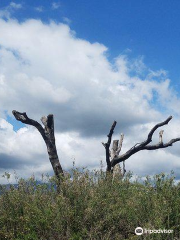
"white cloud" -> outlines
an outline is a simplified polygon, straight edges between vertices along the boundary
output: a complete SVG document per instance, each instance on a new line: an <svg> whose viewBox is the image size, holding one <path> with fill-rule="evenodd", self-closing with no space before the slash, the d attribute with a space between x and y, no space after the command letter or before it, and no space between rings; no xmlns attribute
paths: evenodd
<svg viewBox="0 0 180 240"><path fill-rule="evenodd" d="M18 4L14 2L11 2L9 6L11 8L18 9L22 8L22 4Z"/></svg>
<svg viewBox="0 0 180 240"><path fill-rule="evenodd" d="M59 2L53 2L52 5L52 9L54 10L58 9L61 5Z"/></svg>
<svg viewBox="0 0 180 240"><path fill-rule="evenodd" d="M34 174L37 178L41 178L41 173L52 173L52 168L49 161L45 144L38 131L32 127L22 128L18 131L14 133L12 125L2 119L0 121L0 138L4 140L0 144L0 176L6 171L12 173L16 171L20 177L29 177ZM69 170L73 165L74 160L77 167L99 168L101 159L103 162L104 167L105 163L104 149L101 143L103 139L106 142L106 135L88 139L89 138L81 138L78 133L74 132L69 133L56 133L56 144L61 163L64 169ZM162 149L154 151L142 151L134 155L126 161L126 171L132 171L140 176L156 174L162 172L170 173L171 170L175 170L176 176L180 177L179 173L180 173L179 149L178 144L170 148L163 150ZM131 136L125 133L125 137L122 150L122 154L136 143L145 140L149 131L155 123L153 123L131 128ZM172 137L177 137L180 130L179 123L176 121L169 126L165 127L164 141L168 141ZM152 139L155 144L158 140L158 131ZM113 139L118 139L119 137L116 130ZM4 181L1 178L0 181Z"/></svg>
<svg viewBox="0 0 180 240"><path fill-rule="evenodd" d="M65 23L69 25L71 24L71 20L69 18L65 17L63 17L64 24Z"/></svg>
<svg viewBox="0 0 180 240"><path fill-rule="evenodd" d="M43 6L37 6L39 7L35 7L35 10L38 12L43 12L44 10Z"/></svg>
<svg viewBox="0 0 180 240"><path fill-rule="evenodd" d="M52 168L49 161L45 144L42 138L37 130L32 127L22 128L18 132L13 131L13 126L3 119L0 119L0 138L4 140L0 144L0 176L6 171L13 173L14 169L20 176L26 177L34 174L38 177L40 177L42 173L52 172ZM59 133L56 133L56 143L58 152L64 169L70 169L73 165L73 161L75 161L77 166L81 167L85 166L94 167L99 166L100 160L100 156L102 160L103 150L100 144L99 140L92 139L88 140L84 139L81 139L77 133L67 133L63 134ZM91 161L85 161L84 157L91 159ZM94 149L94 151L88 151L90 149ZM99 145L101 147L94 148ZM99 159L96 157L99 156Z"/></svg>
<svg viewBox="0 0 180 240"><path fill-rule="evenodd" d="M0 18L10 19L12 13L16 10L18 10L22 8L22 4L18 4L14 2L11 2L9 5L1 10L0 11Z"/></svg>
<svg viewBox="0 0 180 240"><path fill-rule="evenodd" d="M118 122L116 133L125 132L124 151L137 142L143 141L152 125L175 113L177 120L172 126L171 131L166 134L168 138L180 131L179 127L179 110L180 102L170 84L170 80L166 76L166 72L162 70L155 72L148 69L141 58L132 62L125 56L118 56L113 65L106 56L108 50L103 44L93 43L78 38L74 32L65 24L50 22L49 24L45 24L38 20L28 20L22 23L12 19L6 20L0 19L0 30L1 34L0 43L0 113L2 117L6 110L10 115L13 109L20 111L26 111L29 116L38 120L44 115L54 112L58 152L63 166L66 169L73 165L71 160L75 157L78 166L98 166L101 159L104 159L104 150L100 142L106 139L106 135L114 119ZM4 120L1 120L0 137L2 139L0 144L1 172L5 169L12 170L15 165L23 175L34 172L39 174L45 171L50 171L51 167L46 154L46 148L38 132L32 128L24 128L15 133L11 125ZM169 170L171 166L178 169L179 165L177 154L179 154L177 147L173 147L174 150L161 151L148 154L147 152L139 153L127 161L128 170L134 170L140 174L144 172L151 173L162 169ZM141 78L141 72L147 72L146 77ZM172 159L167 165L168 158ZM152 163L147 164L147 160ZM6 163L2 159L6 159Z"/></svg>

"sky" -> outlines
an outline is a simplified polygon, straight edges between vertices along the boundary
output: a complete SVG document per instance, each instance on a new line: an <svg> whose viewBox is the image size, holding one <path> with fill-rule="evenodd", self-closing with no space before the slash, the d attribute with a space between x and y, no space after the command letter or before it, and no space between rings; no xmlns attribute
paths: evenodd
<svg viewBox="0 0 180 240"><path fill-rule="evenodd" d="M122 150L122 154L138 142L145 140L150 130L155 124L164 120L172 114L173 120L164 128L164 142L180 136L180 72L179 64L180 60L179 47L180 32L179 21L180 2L176 0L152 1L135 0L89 1L80 0L54 1L43 0L33 1L13 1L1 0L0 5L0 146L0 176L5 172L11 173L14 182L14 171L21 177L27 178L34 174L39 179L43 173L53 174L48 158L45 145L39 133L32 127L24 125L14 119L12 110L26 112L29 117L39 121L42 116L53 113L55 120L56 141L60 162L65 170L71 169L74 161L77 167L99 168L102 160L105 167L105 153L101 142L107 140L106 136L114 120L118 121L113 138L117 140L122 132L125 136ZM139 152L126 161L126 169L139 176L151 175L174 170L177 180L180 179L180 143L176 143L172 148ZM158 142L158 130L153 139L154 144ZM0 177L0 183L5 183L4 179Z"/></svg>

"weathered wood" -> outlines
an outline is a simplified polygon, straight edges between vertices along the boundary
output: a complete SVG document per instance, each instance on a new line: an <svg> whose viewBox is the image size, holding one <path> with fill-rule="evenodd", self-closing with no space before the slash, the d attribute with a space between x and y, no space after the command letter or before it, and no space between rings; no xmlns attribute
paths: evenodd
<svg viewBox="0 0 180 240"><path fill-rule="evenodd" d="M112 160L117 154L118 147L119 141L120 140L113 140L113 145L111 151L111 159L110 157L111 161L112 161Z"/></svg>
<svg viewBox="0 0 180 240"><path fill-rule="evenodd" d="M131 156L136 153L142 150L154 150L164 148L166 148L173 145L173 143L180 141L180 138L171 139L169 142L164 144L162 138L164 130L161 130L159 134L159 143L154 145L148 145L151 141L152 143L152 137L154 133L158 128L168 124L169 122L172 118L172 116L171 116L166 119L166 120L155 125L151 130L148 135L146 140L140 143L137 143L125 153L121 155L119 155L122 147L122 143L123 141L124 135L121 135L121 136L118 149L115 154L115 150L117 147L117 142L118 140L113 141L113 149L110 155L112 155L110 163L108 163L108 169L110 169L110 170L116 166L118 164L125 161L126 160ZM116 125L116 123L112 131L109 131L112 133L111 135L111 139L115 127ZM106 157L107 159L107 155L106 153ZM103 145L106 146L106 144ZM109 147L111 146L109 145L108 145Z"/></svg>
<svg viewBox="0 0 180 240"><path fill-rule="evenodd" d="M115 178L122 178L123 177L122 170L119 163L117 164L113 167L113 178L112 180L113 182Z"/></svg>
<svg viewBox="0 0 180 240"><path fill-rule="evenodd" d="M161 130L159 133L159 143L162 144L163 142L163 137L162 139L164 131L165 130Z"/></svg>
<svg viewBox="0 0 180 240"><path fill-rule="evenodd" d="M124 135L123 132L120 136L119 146L117 151L117 155L119 155L121 151L122 147L122 144L124 139Z"/></svg>
<svg viewBox="0 0 180 240"><path fill-rule="evenodd" d="M114 130L115 127L117 122L115 121L114 121L111 127L109 134L107 135L108 139L107 143L103 143L102 141L102 144L105 148L106 153L106 157L107 171L111 171L111 163L110 159L111 155L110 157L111 154L110 149L111 141Z"/></svg>
<svg viewBox="0 0 180 240"><path fill-rule="evenodd" d="M113 146L111 152L111 163L112 161L115 157L118 157L122 148L123 138L124 140L124 134L121 134L120 138L120 142L119 140L114 140L113 142ZM115 177L123 177L122 169L121 168L119 163L117 164L113 167L113 181Z"/></svg>
<svg viewBox="0 0 180 240"><path fill-rule="evenodd" d="M26 124L31 125L37 128L43 138L46 145L49 158L50 161L55 175L57 177L59 184L60 182L60 176L63 175L63 170L61 165L59 159L57 152L55 140L54 129L54 118L52 114L51 114L46 117L42 117L41 120L44 126L44 129L41 124L34 120L29 118L25 112L23 113L13 110L12 112L15 118L19 121Z"/></svg>
<svg viewBox="0 0 180 240"><path fill-rule="evenodd" d="M114 158L111 162L112 167L113 167L117 164L126 160L131 156L136 153L142 150L154 150L162 148L166 148L173 145L173 143L180 141L180 138L173 139L168 142L169 143L163 144L165 143L160 143L153 145L147 145L152 141L152 137L154 133L158 128L162 126L167 125L172 118L172 116L170 116L163 122L156 124L149 133L147 139L143 142L135 144L135 145L124 154L120 156Z"/></svg>

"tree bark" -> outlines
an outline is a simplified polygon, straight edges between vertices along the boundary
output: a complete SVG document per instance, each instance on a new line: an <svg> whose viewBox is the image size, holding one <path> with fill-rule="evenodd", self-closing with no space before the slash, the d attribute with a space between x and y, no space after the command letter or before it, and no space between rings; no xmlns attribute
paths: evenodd
<svg viewBox="0 0 180 240"><path fill-rule="evenodd" d="M111 165L110 156L111 154L110 149L111 141L114 130L115 127L117 122L115 121L114 121L111 127L109 134L107 135L108 139L107 143L103 143L102 141L102 143L105 148L106 154L106 158L107 170L108 172L111 171Z"/></svg>
<svg viewBox="0 0 180 240"><path fill-rule="evenodd" d="M120 136L120 140L113 140L113 146L111 152L111 164L112 162L113 159L118 157L121 151L122 147L123 140L124 138L124 134L121 134ZM113 181L116 176L119 178L119 177L122 178L123 178L123 177L125 173L125 168L123 168L123 171L120 165L120 163L116 164L113 168ZM123 165L124 167L124 164Z"/></svg>
<svg viewBox="0 0 180 240"><path fill-rule="evenodd" d="M135 144L134 146L125 153L121 155L115 155L112 160L108 163L108 167L107 168L109 171L117 165L115 164L118 164L126 160L131 156L136 153L142 150L154 150L162 148L166 148L173 145L173 143L180 141L180 138L171 139L169 142L165 143L163 143L162 136L163 132L161 129L160 134L160 140L158 144L152 145L148 145L151 141L152 143L152 137L154 133L158 128L163 126L169 123L169 122L172 118L172 116L170 116L164 121L155 125L151 130L148 135L146 140L140 143ZM111 134L109 144L110 142L109 146L106 142L106 144L102 143L105 148L110 148L111 141L113 132L115 127L116 125L113 124L110 131ZM120 149L121 151L122 144L120 144ZM107 158L107 150L106 152L106 160ZM117 145L117 142L114 142L115 145ZM113 127L113 131L112 130ZM122 139L123 141L123 138Z"/></svg>
<svg viewBox="0 0 180 240"><path fill-rule="evenodd" d="M23 113L13 110L12 112L15 118L19 121L26 124L31 125L37 128L37 129L40 133L47 147L48 156L52 166L54 173L57 178L59 183L60 183L61 179L60 178L61 175L64 175L62 167L60 163L59 158L57 152L55 140L54 129L54 118L52 114L51 114L46 117L42 117L41 120L44 126L43 128L42 125L36 121L32 119L29 118L25 112Z"/></svg>

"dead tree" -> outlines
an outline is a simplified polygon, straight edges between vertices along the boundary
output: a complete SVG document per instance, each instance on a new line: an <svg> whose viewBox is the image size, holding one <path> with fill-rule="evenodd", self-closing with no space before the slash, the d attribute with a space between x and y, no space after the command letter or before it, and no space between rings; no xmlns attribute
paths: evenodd
<svg viewBox="0 0 180 240"><path fill-rule="evenodd" d="M124 134L121 134L120 136L120 140L113 140L113 144L112 148L110 152L110 156L111 162L116 156L117 158L120 154L122 147L123 140L124 138ZM123 163L123 169L121 168L119 163L117 164L113 167L113 181L116 176L119 177L121 177L122 178L126 172L125 167Z"/></svg>
<svg viewBox="0 0 180 240"><path fill-rule="evenodd" d="M118 122L114 121L112 126L111 127L109 134L107 135L108 139L107 143L102 143L105 148L106 153L106 157L107 171L113 171L114 167L118 164L125 161L134 154L142 150L153 150L170 147L171 145L172 147L173 143L180 141L180 138L171 139L169 142L165 143L163 143L163 138L162 140L164 130L161 130L159 133L159 143L158 143L154 145L150 145L148 144L152 142L152 137L154 133L158 128L168 124L169 122L172 118L172 116L170 116L163 122L156 124L151 130L148 135L146 140L140 143L138 143L136 144L125 153L121 155L117 154L113 154L113 153L110 149L111 142L115 127L117 123ZM115 144L117 150L117 145L118 145L117 141L119 140L114 140L117 142L113 142L113 146Z"/></svg>
<svg viewBox="0 0 180 240"><path fill-rule="evenodd" d="M52 114L51 114L46 117L42 117L41 120L44 127L38 122L34 120L29 118L25 112L21 113L17 111L13 110L12 112L14 116L16 119L17 120L25 124L31 125L37 128L37 129L40 133L47 147L47 151L49 156L49 159L51 163L54 173L57 178L59 183L60 183L60 176L64 175L63 170L60 163L57 152L55 140L54 129L54 119Z"/></svg>

